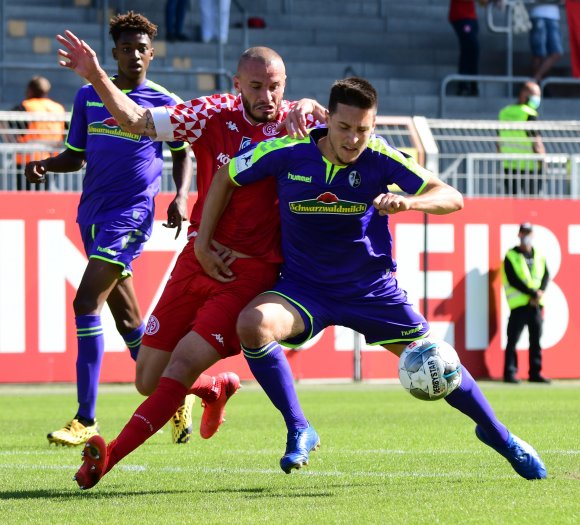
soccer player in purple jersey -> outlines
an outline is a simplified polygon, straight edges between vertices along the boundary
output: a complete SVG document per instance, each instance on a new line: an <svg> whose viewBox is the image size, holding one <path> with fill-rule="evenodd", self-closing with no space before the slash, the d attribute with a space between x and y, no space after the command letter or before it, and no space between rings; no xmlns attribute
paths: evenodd
<svg viewBox="0 0 580 525"><path fill-rule="evenodd" d="M309 453L321 444L318 435L303 413L294 388L292 373L279 341L288 346L300 346L327 326L343 325L362 333L368 343L381 346L398 356L411 341L426 337L429 332L429 323L410 303L393 274L397 267L392 257L392 239L388 227L389 215L409 211L443 215L463 208L463 199L460 193L437 178L373 133L377 106L376 90L367 81L355 77L334 82L328 106L327 128L314 129L303 139L283 138L266 141L241 152L217 172L207 196L195 246L196 254L206 273L225 283L235 278L233 272L210 248L214 230L235 188L271 176L276 178L279 197L284 261L279 280L273 289L255 298L239 315L237 327L245 357L254 375L285 420L288 431L287 446L279 465L287 473L308 463ZM467 369L462 367L462 384L444 399L476 422L476 436L505 457L519 475L527 479L546 478L546 470L536 451L528 444L510 433L497 417ZM389 193L386 187L396 183L406 194Z"/></svg>
<svg viewBox="0 0 580 525"><path fill-rule="evenodd" d="M142 253L145 242L150 238L154 217L154 198L159 191L163 165L162 143L123 131L108 111L91 85L86 85L77 91L65 150L57 156L28 163L25 172L29 181L35 183L45 182L47 172L74 172L87 165L77 218L85 250L89 260L73 303L78 343L77 372L78 409L74 418L61 429L47 434L49 443L73 446L82 444L99 431L95 415L99 378L104 349L104 339L100 313L106 301L109 306L118 330L128 346L132 358L136 360L144 330L144 325L133 285L131 262ZM114 42L112 53L118 65L118 73L113 79L114 84L139 105L147 108L177 104L181 99L145 77L154 53L152 42L157 33L157 27L144 16L131 12L116 16L110 22L110 33ZM167 211L167 226L177 229L176 239L187 216L187 200L192 174L192 165L187 145L182 142L169 142L177 192ZM192 397L178 414L183 416L190 412Z"/></svg>

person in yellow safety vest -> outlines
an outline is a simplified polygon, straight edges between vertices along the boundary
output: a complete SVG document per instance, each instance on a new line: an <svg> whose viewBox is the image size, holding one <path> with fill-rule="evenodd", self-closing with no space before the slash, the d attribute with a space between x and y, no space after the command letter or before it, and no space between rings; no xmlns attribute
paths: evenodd
<svg viewBox="0 0 580 525"><path fill-rule="evenodd" d="M24 111L32 113L46 113L65 114L65 108L59 103L48 97L51 87L50 81L42 76L35 76L28 82L25 98L20 104L13 108L13 111ZM29 130L27 134L17 135L17 142L24 144L30 144L34 143L55 145L55 150L61 149L65 134L65 121L31 121L29 122L19 122L18 127ZM15 159L17 167L17 182L16 186L18 190L30 189L31 185L24 176L24 166L29 162L34 160L38 161L47 156L46 150L32 153L16 153ZM55 151L52 156L56 155L59 151Z"/></svg>
<svg viewBox="0 0 580 525"><path fill-rule="evenodd" d="M551 381L541 375L542 361L540 339L542 334L543 320L544 292L549 281L549 274L545 259L541 252L532 246L533 234L533 226L529 223L522 223L519 229L520 244L507 251L502 267L502 279L510 312L507 329L507 343L505 351L504 372L503 378L505 383L519 383L517 376L518 367L516 349L517 343L526 324L529 332L529 382L547 383Z"/></svg>
<svg viewBox="0 0 580 525"><path fill-rule="evenodd" d="M504 187L506 195L533 195L541 192L542 182L542 163L536 160L514 159L503 160L504 176ZM517 104L509 105L500 110L498 118L502 122L529 122L538 120L538 109L541 102L541 91L539 85L532 81L524 83L520 91ZM539 154L545 154L545 149L539 133L533 130L507 130L501 129L499 133L498 152L506 154L520 155Z"/></svg>

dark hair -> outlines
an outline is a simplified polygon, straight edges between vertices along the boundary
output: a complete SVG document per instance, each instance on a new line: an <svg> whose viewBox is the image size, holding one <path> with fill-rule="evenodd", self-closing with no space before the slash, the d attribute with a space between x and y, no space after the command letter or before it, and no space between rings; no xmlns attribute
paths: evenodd
<svg viewBox="0 0 580 525"><path fill-rule="evenodd" d="M142 15L129 10L126 14L121 15L117 15L110 20L110 28L109 33L116 44L122 32L126 32L143 33L147 35L152 42L157 34L157 26L149 21L147 18Z"/></svg>
<svg viewBox="0 0 580 525"><path fill-rule="evenodd" d="M330 114L335 113L338 103L356 107L362 109L368 109L377 108L377 93L374 87L365 79L358 77L351 77L335 81L331 88L328 106L328 110Z"/></svg>
<svg viewBox="0 0 580 525"><path fill-rule="evenodd" d="M47 97L49 92L51 88L51 83L45 77L39 76L32 77L27 86L28 94L33 98L42 98Z"/></svg>

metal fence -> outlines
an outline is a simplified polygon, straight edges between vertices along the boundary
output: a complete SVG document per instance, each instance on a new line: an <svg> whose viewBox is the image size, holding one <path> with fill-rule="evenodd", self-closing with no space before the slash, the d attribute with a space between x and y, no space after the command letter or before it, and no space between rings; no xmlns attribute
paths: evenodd
<svg viewBox="0 0 580 525"><path fill-rule="evenodd" d="M433 147L426 152L426 163L445 180L468 196L497 197L580 198L578 191L578 160L580 156L580 121L510 122L467 120L427 119L421 130L421 141L433 143ZM501 140L499 133L503 130L517 130L539 135L546 151L545 155L521 155L498 153ZM520 161L527 166L516 174L509 174L508 181L513 184L506 186L506 163ZM525 137L520 140L531 140Z"/></svg>
<svg viewBox="0 0 580 525"><path fill-rule="evenodd" d="M43 141L20 142L21 137L31 133L26 127L27 122L43 120L48 121L58 120L67 122L70 118L70 112L61 115L20 112L0 112L0 191L18 191L18 179L23 177L23 166L17 159L33 153L41 154L41 158L61 151L65 148L63 140L49 142ZM377 117L377 125L376 132L384 136L393 146L406 151L415 156L420 163L424 163L424 155L421 141L410 117ZM49 190L53 191L78 192L82 190L82 180L85 173L84 169L77 172L69 173L49 173L48 184L30 187L30 191L42 191ZM175 192L175 187L172 177L172 166L171 157L168 149L164 147L164 156L165 160L160 192ZM192 155L194 166L194 173L191 190L195 191L197 187L196 180L196 166L195 159Z"/></svg>
<svg viewBox="0 0 580 525"><path fill-rule="evenodd" d="M378 116L376 132L384 136L390 144L411 154L422 164L468 196L489 197L507 196L545 198L580 198L580 121L554 121L518 123L489 121L452 120ZM22 176L23 166L17 160L34 153L46 156L64 150L63 141L31 141L23 143L19 137L32 133L26 127L27 121L60 120L67 122L71 115L37 114L22 112L0 112L0 191L18 191L17 179ZM546 150L546 155L518 155L498 153L500 130L520 130L540 135ZM48 186L31 187L31 191L81 191L84 169L74 173L50 174ZM164 147L165 162L161 187L162 192L175 192L170 152ZM525 161L529 167L509 176L512 186L506 185L506 166L507 161ZM194 160L194 175L191 189L196 190L196 169ZM45 134L44 129L35 132Z"/></svg>

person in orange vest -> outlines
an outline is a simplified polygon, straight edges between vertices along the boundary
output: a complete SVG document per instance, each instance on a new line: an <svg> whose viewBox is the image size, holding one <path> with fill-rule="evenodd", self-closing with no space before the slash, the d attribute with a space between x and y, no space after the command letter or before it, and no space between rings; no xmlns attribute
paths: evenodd
<svg viewBox="0 0 580 525"><path fill-rule="evenodd" d="M28 82L25 98L20 104L13 108L13 111L24 111L34 113L65 113L65 108L59 103L48 97L51 87L49 80L41 76L35 76ZM65 121L31 121L29 122L20 122L20 127L28 130L28 133L17 136L17 141L24 144L38 143L43 144L51 143L57 148L61 146L65 135ZM17 153L15 158L17 166L17 190L31 189L31 183L25 180L24 167L28 162L46 157L46 152L40 151L33 153ZM56 150L52 155L57 155ZM45 188L48 189L48 183Z"/></svg>

